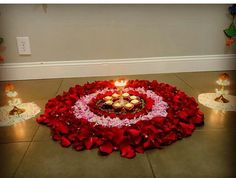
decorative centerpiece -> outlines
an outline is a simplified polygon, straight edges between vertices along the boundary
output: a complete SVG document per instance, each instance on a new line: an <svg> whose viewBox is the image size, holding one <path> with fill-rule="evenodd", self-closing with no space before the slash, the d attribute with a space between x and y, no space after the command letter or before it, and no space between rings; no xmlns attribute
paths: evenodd
<svg viewBox="0 0 236 178"><path fill-rule="evenodd" d="M155 81L141 80L129 80L121 79L116 81L96 81L91 83L87 83L82 86L77 85L61 95L49 100L45 108L45 113L40 116L37 120L39 123L44 124L51 128L52 137L55 141L59 141L63 147L67 147L71 146L78 151L86 149L98 148L100 153L109 154L119 150L122 157L129 158L133 158L138 153L143 153L146 149L161 148L174 142L180 139L191 135L197 125L203 125L203 113L199 110L198 105L194 99L188 96L183 92L169 85Z"/></svg>
<svg viewBox="0 0 236 178"><path fill-rule="evenodd" d="M228 100L223 96L227 94L228 94L228 90L225 90L225 87L230 85L230 81L229 80L230 78L228 74L226 73L222 73L221 75L220 73L218 80L217 79L216 83L221 86L220 90L216 89L216 93L219 94L220 94L220 96L216 98L215 97L215 101L223 103L227 103L230 101Z"/></svg>
<svg viewBox="0 0 236 178"><path fill-rule="evenodd" d="M9 115L17 115L21 114L25 112L25 109L22 109L16 106L21 104L21 102L20 98L17 98L18 93L14 90L15 88L13 84L8 84L5 86L5 90L6 94L10 99L8 102L9 106L13 107L13 108L9 113Z"/></svg>
<svg viewBox="0 0 236 178"><path fill-rule="evenodd" d="M18 93L15 89L15 86L11 83L9 83L5 85L5 92L8 99L8 104L5 105L0 107L0 127L8 126L13 125L20 122L24 121L33 117L39 113L40 111L40 109L36 104L32 102L26 103L22 103L21 99L18 97Z"/></svg>
<svg viewBox="0 0 236 178"><path fill-rule="evenodd" d="M141 102L140 98L137 96L133 95L129 96L131 95L127 92L124 92L124 89L128 81L123 79L121 79L114 82L115 87L116 85L117 90L112 93L108 93L110 94L103 97L103 102L102 100L98 100L97 105L98 103L97 107L105 111L113 112L119 114L125 114L129 112L133 109L138 109L137 107Z"/></svg>
<svg viewBox="0 0 236 178"><path fill-rule="evenodd" d="M230 95L228 90L226 90L226 87L230 85L230 80L229 74L225 73L221 73L219 76L217 81L216 82L220 87L221 88L214 90L217 92L213 93L202 93L198 95L198 102L205 106L211 108L215 110L228 111L236 111L236 96L232 95Z"/></svg>

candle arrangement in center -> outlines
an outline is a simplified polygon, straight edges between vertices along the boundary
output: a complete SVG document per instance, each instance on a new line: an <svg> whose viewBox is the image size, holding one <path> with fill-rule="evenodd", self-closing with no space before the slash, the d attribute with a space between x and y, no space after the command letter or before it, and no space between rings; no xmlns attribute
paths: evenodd
<svg viewBox="0 0 236 178"><path fill-rule="evenodd" d="M114 83L117 88L117 92L116 92L111 95L106 96L103 98L104 102L104 105L114 108L115 110L124 109L129 111L133 109L136 106L141 103L139 97L135 96L136 95L131 95L127 92L123 92L123 90L127 83L127 80L119 80Z"/></svg>

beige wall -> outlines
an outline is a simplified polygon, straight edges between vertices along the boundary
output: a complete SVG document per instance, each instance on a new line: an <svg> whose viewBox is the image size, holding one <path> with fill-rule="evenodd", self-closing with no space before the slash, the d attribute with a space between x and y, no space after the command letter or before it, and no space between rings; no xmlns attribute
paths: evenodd
<svg viewBox="0 0 236 178"><path fill-rule="evenodd" d="M103 59L124 58L149 57L169 56L198 55L236 53L236 44L230 47L225 47L225 37L222 30L230 24L230 17L227 9L229 5L48 5L47 13L44 13L41 5L0 5L0 36L4 37L6 42L7 48L6 52L7 62L25 62L42 61L65 60ZM29 36L31 41L32 56L21 56L17 55L16 36Z"/></svg>

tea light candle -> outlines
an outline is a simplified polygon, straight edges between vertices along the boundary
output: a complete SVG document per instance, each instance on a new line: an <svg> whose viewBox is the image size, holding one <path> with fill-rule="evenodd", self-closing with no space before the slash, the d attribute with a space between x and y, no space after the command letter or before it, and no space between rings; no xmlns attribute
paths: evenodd
<svg viewBox="0 0 236 178"><path fill-rule="evenodd" d="M135 105L138 104L139 104L139 100L135 99L130 102Z"/></svg>
<svg viewBox="0 0 236 178"><path fill-rule="evenodd" d="M113 101L111 100L109 100L104 103L107 105L112 105L113 103Z"/></svg>
<svg viewBox="0 0 236 178"><path fill-rule="evenodd" d="M112 100L112 97L111 96L107 96L103 98L105 101Z"/></svg>
<svg viewBox="0 0 236 178"><path fill-rule="evenodd" d="M137 99L137 96L132 95L131 97L130 95L130 99L133 100Z"/></svg>
<svg viewBox="0 0 236 178"><path fill-rule="evenodd" d="M125 98L129 97L129 93L124 93L121 95Z"/></svg>
<svg viewBox="0 0 236 178"><path fill-rule="evenodd" d="M115 93L111 95L113 96L112 97L115 99L119 98L119 94Z"/></svg>
<svg viewBox="0 0 236 178"><path fill-rule="evenodd" d="M116 101L113 105L114 108L121 108L122 107L121 103L117 102Z"/></svg>
<svg viewBox="0 0 236 178"><path fill-rule="evenodd" d="M127 103L126 105L125 103L125 108L129 110L130 110L135 106L131 103Z"/></svg>

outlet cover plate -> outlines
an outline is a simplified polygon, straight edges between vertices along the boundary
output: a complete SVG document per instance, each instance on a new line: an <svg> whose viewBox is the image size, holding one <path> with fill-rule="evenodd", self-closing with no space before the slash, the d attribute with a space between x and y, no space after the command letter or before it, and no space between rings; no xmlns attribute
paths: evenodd
<svg viewBox="0 0 236 178"><path fill-rule="evenodd" d="M31 55L31 49L30 44L29 37L16 37L18 50L19 55Z"/></svg>

